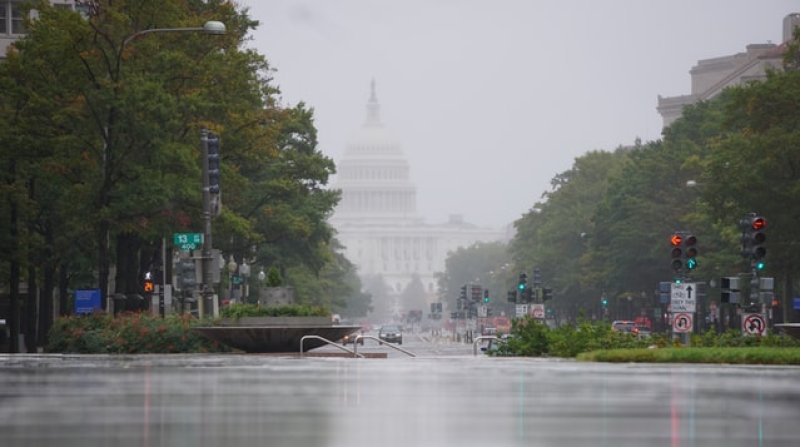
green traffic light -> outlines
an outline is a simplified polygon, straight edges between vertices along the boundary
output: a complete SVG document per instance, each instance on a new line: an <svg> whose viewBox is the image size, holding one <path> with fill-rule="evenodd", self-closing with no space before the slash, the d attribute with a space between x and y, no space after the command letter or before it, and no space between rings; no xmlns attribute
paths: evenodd
<svg viewBox="0 0 800 447"><path fill-rule="evenodd" d="M521 283L519 285L518 283L518 288L520 291L524 291L525 287L525 284Z"/></svg>
<svg viewBox="0 0 800 447"><path fill-rule="evenodd" d="M758 270L763 270L765 267L765 262L761 260L760 260L756 262L755 267Z"/></svg>
<svg viewBox="0 0 800 447"><path fill-rule="evenodd" d="M689 270L694 270L696 267L697 269L698 264L697 260L694 258L689 258L686 263L686 265Z"/></svg>

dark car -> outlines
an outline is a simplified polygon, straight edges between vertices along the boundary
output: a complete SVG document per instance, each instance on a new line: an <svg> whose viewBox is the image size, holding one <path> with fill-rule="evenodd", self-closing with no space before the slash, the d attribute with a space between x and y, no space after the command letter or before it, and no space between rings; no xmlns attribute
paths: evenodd
<svg viewBox="0 0 800 447"><path fill-rule="evenodd" d="M387 325L380 328L378 335L379 339L383 341L391 343L402 344L402 331L400 327L396 325Z"/></svg>
<svg viewBox="0 0 800 447"><path fill-rule="evenodd" d="M342 344L355 343L356 341L356 337L359 335L363 335L363 331L358 332L346 335L342 338L341 342ZM360 345L364 345L364 338L361 338L357 340Z"/></svg>

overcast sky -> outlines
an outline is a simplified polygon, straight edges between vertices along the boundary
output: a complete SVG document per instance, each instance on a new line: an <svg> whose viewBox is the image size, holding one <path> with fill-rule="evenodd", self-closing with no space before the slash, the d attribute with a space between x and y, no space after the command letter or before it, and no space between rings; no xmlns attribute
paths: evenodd
<svg viewBox="0 0 800 447"><path fill-rule="evenodd" d="M744 52L748 43L781 43L783 17L800 9L798 0L588 0L582 1L490 0L238 0L260 24L250 44L269 59L285 105L302 101L314 108L321 151L339 162L347 139L363 124L371 79L375 78L383 123L400 142L411 167L411 177L417 188L418 213L430 223L444 222L450 214L462 214L467 221L485 226L500 227L522 217L550 186L550 179L571 167L575 158L589 151L632 144L637 137L646 142L660 138L662 120L656 109L657 97L690 94L690 69L698 60Z"/></svg>

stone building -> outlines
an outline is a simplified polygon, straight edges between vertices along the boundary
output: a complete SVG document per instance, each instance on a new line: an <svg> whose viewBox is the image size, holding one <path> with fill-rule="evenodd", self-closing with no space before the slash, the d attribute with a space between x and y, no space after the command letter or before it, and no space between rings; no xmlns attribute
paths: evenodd
<svg viewBox="0 0 800 447"><path fill-rule="evenodd" d="M357 266L362 281L366 286L377 278L383 281L392 301L387 307L394 312L429 309L428 303L435 301L438 288L435 273L444 271L448 253L460 247L467 247L479 241L495 241L504 239L505 233L499 230L479 227L466 222L458 215L451 216L448 222L440 224L427 224L416 212L416 188L410 179L410 168L399 143L381 123L379 106L373 81L364 124L347 143L343 157L337 164L337 176L334 187L341 190L342 198L330 222L336 229L346 257ZM417 277L425 296L415 297L414 302L403 302L404 293ZM373 303L379 309L384 303Z"/></svg>
<svg viewBox="0 0 800 447"><path fill-rule="evenodd" d="M781 44L765 43L748 45L745 52L731 55L701 60L690 70L691 78L691 94L669 97L658 96L658 104L657 109L663 120L663 126L667 127L681 115L684 107L714 97L727 87L765 79L767 71L771 69L781 70L784 50L787 42L791 39L794 28L800 25L800 13L794 13L786 16L783 21L783 40Z"/></svg>

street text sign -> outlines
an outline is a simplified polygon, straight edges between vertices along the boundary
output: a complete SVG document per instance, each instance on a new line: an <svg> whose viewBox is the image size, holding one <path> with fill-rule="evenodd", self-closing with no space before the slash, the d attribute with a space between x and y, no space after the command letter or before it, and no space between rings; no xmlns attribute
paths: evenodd
<svg viewBox="0 0 800 447"><path fill-rule="evenodd" d="M202 233L173 233L173 245L178 248L182 251L189 251L197 249L203 244L204 239Z"/></svg>
<svg viewBox="0 0 800 447"><path fill-rule="evenodd" d="M101 293L100 289L75 289L74 306L74 310L75 314L91 313L97 310L102 310L101 299Z"/></svg>
<svg viewBox="0 0 800 447"><path fill-rule="evenodd" d="M672 284L670 304L672 312L676 313L681 312L696 312L696 292L697 288L695 283L683 283L681 284Z"/></svg>

